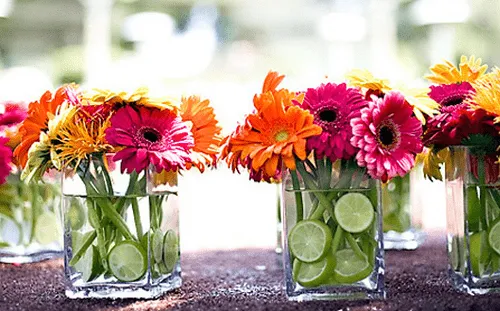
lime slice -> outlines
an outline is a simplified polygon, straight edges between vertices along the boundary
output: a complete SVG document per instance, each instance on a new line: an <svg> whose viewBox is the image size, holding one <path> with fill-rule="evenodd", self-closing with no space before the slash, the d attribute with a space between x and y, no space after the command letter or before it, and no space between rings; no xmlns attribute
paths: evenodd
<svg viewBox="0 0 500 311"><path fill-rule="evenodd" d="M315 287L324 284L326 280L330 278L334 271L335 265L335 261L334 256L329 254L322 259L316 262L310 263L301 263L296 260L299 265L296 278L299 284L305 287Z"/></svg>
<svg viewBox="0 0 500 311"><path fill-rule="evenodd" d="M488 248L487 235L485 231L481 231L473 234L470 237L470 259L472 271L473 275L479 277L483 274L484 270L484 263L488 261L488 254L489 256Z"/></svg>
<svg viewBox="0 0 500 311"><path fill-rule="evenodd" d="M301 261L309 263L317 261L326 255L330 247L332 239L332 233L327 225L317 220L304 220L297 223L292 229L289 234L289 248L294 256Z"/></svg>
<svg viewBox="0 0 500 311"><path fill-rule="evenodd" d="M179 245L178 238L176 234L173 230L168 230L165 234L163 242L163 255L164 263L168 273L172 272L179 258Z"/></svg>
<svg viewBox="0 0 500 311"><path fill-rule="evenodd" d="M172 271L169 271L166 267L164 263L158 263L158 268L159 272L163 275L169 274Z"/></svg>
<svg viewBox="0 0 500 311"><path fill-rule="evenodd" d="M339 251L335 255L336 261L335 274L334 279L340 283L345 283L350 284L362 280L370 275L372 269L366 258L365 260L358 257L353 250L349 249L344 249Z"/></svg>
<svg viewBox="0 0 500 311"><path fill-rule="evenodd" d="M23 238L21 225L12 219L11 218L0 215L0 239L4 242L11 246L14 245L18 245L22 243Z"/></svg>
<svg viewBox="0 0 500 311"><path fill-rule="evenodd" d="M157 264L162 262L163 250L163 245L164 235L160 229L156 229L153 234L151 240L151 249L154 260Z"/></svg>
<svg viewBox="0 0 500 311"><path fill-rule="evenodd" d="M298 275L302 262L297 259L296 258L293 262L292 267L292 277L295 282L297 282Z"/></svg>
<svg viewBox="0 0 500 311"><path fill-rule="evenodd" d="M61 235L59 223L56 215L52 212L47 211L39 216L36 220L34 235L37 242L43 245L46 245L59 240Z"/></svg>
<svg viewBox="0 0 500 311"><path fill-rule="evenodd" d="M498 254L500 254L500 221L496 221L492 227L491 225L491 227L488 234L488 241L491 248Z"/></svg>
<svg viewBox="0 0 500 311"><path fill-rule="evenodd" d="M345 230L352 233L358 233L367 229L373 221L374 217L374 212L373 207L369 199L364 195L360 193L348 193L340 198L335 205L334 214L340 226Z"/></svg>
<svg viewBox="0 0 500 311"><path fill-rule="evenodd" d="M94 279L100 275L102 271L99 261L100 257L96 246L92 245L86 252L82 258L74 265L74 269L81 274L81 278L84 282L88 282ZM82 243L85 237L83 234L78 236L73 236L73 238L77 244Z"/></svg>
<svg viewBox="0 0 500 311"><path fill-rule="evenodd" d="M140 279L145 273L147 269L147 254L139 243L130 240L126 241L123 241L115 245L108 255L108 262L110 270L117 279L124 282L131 282Z"/></svg>
<svg viewBox="0 0 500 311"><path fill-rule="evenodd" d="M80 203L77 198L72 198L71 201L70 206L67 213L67 216L70 222L71 228L73 230L78 230L82 228L85 223L86 218L85 211L81 204Z"/></svg>
<svg viewBox="0 0 500 311"><path fill-rule="evenodd" d="M144 250L149 251L149 247L148 246L150 242L150 236L153 236L153 232L154 231L150 230L144 234L140 242Z"/></svg>

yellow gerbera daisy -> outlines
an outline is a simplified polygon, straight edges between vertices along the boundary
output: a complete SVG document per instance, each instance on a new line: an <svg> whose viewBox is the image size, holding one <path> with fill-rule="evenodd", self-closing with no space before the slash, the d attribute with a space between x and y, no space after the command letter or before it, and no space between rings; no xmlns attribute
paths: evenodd
<svg viewBox="0 0 500 311"><path fill-rule="evenodd" d="M447 148L442 149L437 152L432 148L422 153L417 157L423 162L423 168L424 176L432 181L434 179L443 180L442 175L440 169L442 164L449 160L450 156L449 153L449 149Z"/></svg>
<svg viewBox="0 0 500 311"><path fill-rule="evenodd" d="M472 107L481 108L492 114L496 116L495 122L500 122L500 68L494 68L492 72L475 81L473 84L475 90L475 94L471 97L464 101L472 106Z"/></svg>
<svg viewBox="0 0 500 311"><path fill-rule="evenodd" d="M389 80L385 79L381 79L375 78L373 74L369 71L365 69L354 69L349 72L345 76L351 86L358 87L366 90L367 89L376 92L386 93L393 89L390 85Z"/></svg>
<svg viewBox="0 0 500 311"><path fill-rule="evenodd" d="M437 84L450 84L464 82L472 83L482 76L486 71L488 67L487 64L481 65L481 58L476 59L473 55L468 58L462 54L460 61L459 67L458 69L455 65L448 61L432 66L429 70L434 74L425 76L430 81Z"/></svg>
<svg viewBox="0 0 500 311"><path fill-rule="evenodd" d="M404 96L405 100L413 107L413 112L417 118L422 124L426 124L426 119L424 115L431 116L438 114L439 104L429 97L428 94L431 90L428 88L408 88L404 86L401 86L397 88Z"/></svg>
<svg viewBox="0 0 500 311"><path fill-rule="evenodd" d="M122 105L133 104L157 108L161 110L167 109L177 113L180 105L180 101L174 98L168 97L155 98L149 97L149 89L145 87L141 87L131 93L125 92L115 92L108 90L95 89L91 92L84 94L83 99L97 104L105 103L111 105Z"/></svg>

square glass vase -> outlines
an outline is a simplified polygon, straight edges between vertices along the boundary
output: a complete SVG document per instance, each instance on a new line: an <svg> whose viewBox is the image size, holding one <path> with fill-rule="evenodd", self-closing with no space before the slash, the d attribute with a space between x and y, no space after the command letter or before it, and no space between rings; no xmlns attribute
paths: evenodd
<svg viewBox="0 0 500 311"><path fill-rule="evenodd" d="M445 163L446 206L447 212L447 247L449 262L449 273L452 284L457 290L471 294L482 294L490 292L500 292L500 188L499 169L496 155L485 155L465 147L451 147L449 151L449 156Z"/></svg>
<svg viewBox="0 0 500 311"><path fill-rule="evenodd" d="M60 185L56 183L38 183L34 182L28 183L21 180L19 171L9 175L6 182L0 186L0 262L9 263L31 263L49 259L62 257L63 249L60 207Z"/></svg>
<svg viewBox="0 0 500 311"><path fill-rule="evenodd" d="M283 259L285 278L285 289L288 299L294 301L356 299L384 299L386 295L384 284L384 254L379 182L368 177L362 169L343 163L333 163L333 169L325 174L315 173L303 166L301 170L285 170L282 185Z"/></svg>
<svg viewBox="0 0 500 311"><path fill-rule="evenodd" d="M153 299L181 286L178 204L177 199L177 172L156 172L152 168L139 173L121 173L120 162L112 162L113 155L91 155L89 160L81 163L76 169L69 167L62 178L62 199L64 226L64 249L66 296L70 298L132 298Z"/></svg>

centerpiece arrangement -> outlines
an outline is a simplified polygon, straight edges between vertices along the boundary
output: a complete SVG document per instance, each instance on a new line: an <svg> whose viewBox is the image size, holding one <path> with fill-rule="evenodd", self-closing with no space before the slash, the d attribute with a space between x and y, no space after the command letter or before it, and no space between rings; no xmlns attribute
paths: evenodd
<svg viewBox="0 0 500 311"><path fill-rule="evenodd" d="M418 203L418 198L412 197L412 193L420 197L421 193L415 192L417 184L411 185L411 179L415 182L423 179L421 172L422 167L417 164L422 162L418 160L416 167L410 171L410 173L403 176L395 176L386 183L382 184L382 197L383 219L384 243L385 249L415 249L424 242L425 236L422 230L422 210ZM428 96L430 89L426 87L420 88L411 88L401 85L392 85L389 80L376 78L372 73L367 70L354 69L345 76L352 87L359 88L366 100L370 100L372 96L382 97L387 93L391 91L396 90L404 95L405 100L412 106L414 115L425 125L427 119L437 113L438 104Z"/></svg>
<svg viewBox="0 0 500 311"><path fill-rule="evenodd" d="M28 181L40 180L48 169L56 169L62 173L62 202L64 225L66 295L71 298L106 297L154 298L181 285L179 246L177 191L177 173L195 167L202 172L208 167L214 165L221 140L219 126L209 102L194 96L182 99L181 104L169 98L151 98L147 89L142 88L130 94L98 90L82 93L73 85L64 85L54 93L46 92L39 101L30 105L28 112L30 116L23 124L30 131L14 152L24 168L22 176Z"/></svg>
<svg viewBox="0 0 500 311"><path fill-rule="evenodd" d="M59 186L53 182L53 178L47 177L51 181L46 183L26 183L20 180L21 172L17 162L13 155L13 149L16 148L26 134L26 128L19 124L28 117L24 103L17 103L5 102L0 104L0 262L17 263L27 263L62 256L62 240L58 208L59 202Z"/></svg>
<svg viewBox="0 0 500 311"><path fill-rule="evenodd" d="M234 171L247 170L252 180L269 182L282 178L283 255L287 295L291 300L373 298L385 298L384 281L384 259L379 180L386 182L397 176L405 176L414 165L416 155L422 151L422 125L413 111L419 108L411 105L399 91L389 91L381 97L374 96L367 98L356 88L350 88L344 83L325 83L300 93L278 88L284 77L275 72L270 72L265 79L262 92L253 97L254 110L224 141L221 156Z"/></svg>
<svg viewBox="0 0 500 311"><path fill-rule="evenodd" d="M498 158L500 154L500 70L496 68L487 74L487 65L483 65L480 58L462 56L458 67L447 61L430 67L432 74L426 77L435 84L431 87L430 97L440 104L439 114L429 119L425 126L424 143L430 150L424 160L424 173L431 179L442 179L440 167L444 163L445 171L447 218L449 269L453 285L460 290L471 293L484 293L490 291L498 291L500 278L500 187Z"/></svg>

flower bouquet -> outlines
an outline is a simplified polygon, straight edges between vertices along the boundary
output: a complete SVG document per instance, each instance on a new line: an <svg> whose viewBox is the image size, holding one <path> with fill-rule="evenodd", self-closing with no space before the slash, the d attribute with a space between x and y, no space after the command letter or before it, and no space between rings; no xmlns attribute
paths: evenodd
<svg viewBox="0 0 500 311"><path fill-rule="evenodd" d="M417 205L418 199L412 196L420 196L421 194L415 192L417 186L414 182L412 186L410 180L417 182L423 178L418 169L421 161L417 161L415 168L411 170L409 174L394 177L386 183L382 184L382 197L383 219L384 243L385 249L415 249L425 241L425 235L421 230L421 207ZM437 113L438 104L428 96L430 88L409 88L402 85L393 86L388 80L375 78L368 70L354 69L346 75L350 85L359 89L368 101L372 96L383 97L387 93L391 91L396 90L404 95L405 100L412 106L415 117L424 125L427 119ZM416 158L420 159L421 155Z"/></svg>
<svg viewBox="0 0 500 311"><path fill-rule="evenodd" d="M500 273L500 187L498 157L500 153L500 72L497 68L486 74L487 66L482 64L479 58L462 56L458 67L449 62L438 64L430 68L432 74L426 77L434 83L429 94L440 105L439 114L429 119L426 125L424 136L424 144L430 149L424 160L424 173L431 179L442 179L440 167L444 162L445 171L447 218L449 269L453 284L457 289L471 293L482 293L499 289Z"/></svg>
<svg viewBox="0 0 500 311"><path fill-rule="evenodd" d="M26 183L20 180L21 172L17 162L13 156L13 149L17 147L26 132L26 128L18 126L27 116L26 110L22 104L10 103L0 103L0 262L17 263L28 263L56 257L62 255L62 240L59 215L59 186L53 183Z"/></svg>
<svg viewBox="0 0 500 311"><path fill-rule="evenodd" d="M254 112L246 116L244 123L238 126L235 131L225 138L221 156L235 172L244 167L254 181L271 181L282 178L283 230L286 292L290 300L374 298L385 298L384 283L384 263L379 180L385 182L396 176L403 176L414 166L415 156L423 149L420 137L422 133L422 124L414 115L413 108L399 92L391 91L380 97L374 96L367 100L358 89L349 87L344 83L338 84L328 83L296 93L285 89L277 89L284 77L270 71L264 82L262 93L254 96Z"/></svg>
<svg viewBox="0 0 500 311"><path fill-rule="evenodd" d="M177 175L181 170L196 167L202 172L209 166L214 165L221 140L219 128L209 101L194 96L182 99L182 104L167 98L155 99L149 96L147 89L142 88L131 94L98 90L85 93L79 92L73 84L60 87L54 94L46 92L39 101L29 106L30 118L23 125L30 128L30 136L25 138L16 150L16 155L24 164L23 177L29 180L39 180L48 169L56 169L62 172L62 191L64 226L66 295L71 298L97 297L124 298L153 298L181 285L178 230Z"/></svg>

